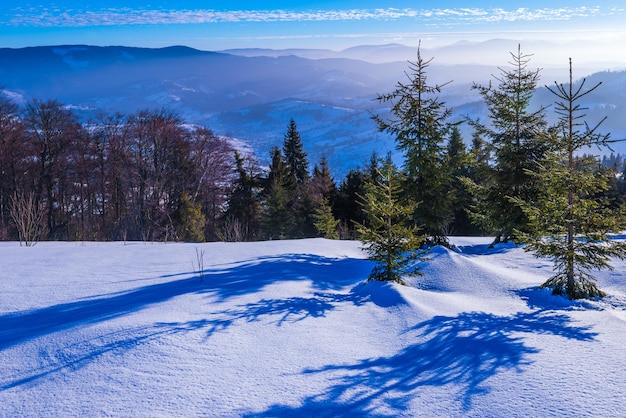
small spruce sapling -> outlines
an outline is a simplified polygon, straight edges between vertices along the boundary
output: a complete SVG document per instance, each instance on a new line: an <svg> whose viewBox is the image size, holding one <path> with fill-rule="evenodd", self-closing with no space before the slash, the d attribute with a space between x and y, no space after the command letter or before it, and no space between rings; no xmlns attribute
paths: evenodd
<svg viewBox="0 0 626 418"><path fill-rule="evenodd" d="M417 202L405 203L400 200L400 186L403 182L404 178L388 158L380 169L376 168L376 177L367 182L365 186L365 195L361 197L363 210L366 215L366 222L362 224L357 224L357 231L363 244L363 248L368 254L370 259L376 263L370 275L368 280L391 281L405 284L403 277L409 275L421 275L418 263L424 260L428 250L424 245L425 236L420 234L418 228L412 224L412 218Z"/></svg>

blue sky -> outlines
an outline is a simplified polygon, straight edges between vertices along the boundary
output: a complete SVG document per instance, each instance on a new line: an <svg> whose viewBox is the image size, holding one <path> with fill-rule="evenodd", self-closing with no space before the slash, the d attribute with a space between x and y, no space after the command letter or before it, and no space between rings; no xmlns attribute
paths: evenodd
<svg viewBox="0 0 626 418"><path fill-rule="evenodd" d="M295 47L341 49L354 45L396 43L416 45L419 40L432 47L463 40L483 40L491 38L568 40L602 38L625 38L626 6L622 0L512 1L505 2L452 0L376 2L368 0L352 1L220 1L155 0L151 1L116 0L92 2L63 0L18 2L4 0L0 6L0 47L15 47L68 44L113 45L156 47L184 45L206 50L254 47L287 48Z"/></svg>

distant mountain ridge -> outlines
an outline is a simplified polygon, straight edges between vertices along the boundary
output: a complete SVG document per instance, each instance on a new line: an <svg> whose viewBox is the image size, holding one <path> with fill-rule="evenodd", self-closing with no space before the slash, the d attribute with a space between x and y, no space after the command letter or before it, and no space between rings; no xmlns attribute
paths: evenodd
<svg viewBox="0 0 626 418"><path fill-rule="evenodd" d="M22 103L32 99L55 99L71 107L86 121L101 113L133 113L144 108L167 108L176 112L189 123L200 124L222 134L232 135L250 144L262 162L266 162L271 145L280 145L290 117L296 121L313 165L324 154L338 176L366 161L373 150L384 153L395 148L392 139L378 132L370 114L386 112L375 99L377 94L391 91L399 80L404 80L408 60L414 59L417 49L395 44L383 46L362 46L339 52L324 50L236 50L216 52L202 51L182 46L154 49L117 46L103 47L72 45L10 49L0 48L0 86L9 96ZM455 118L485 116L475 91L470 88L472 82L486 83L499 70L493 65L440 65L436 50L425 50L422 55L435 57L428 71L430 83L454 82L442 89L441 99L455 109ZM607 128L626 138L625 96L626 72L604 72L592 76L610 86L593 94L591 113L608 112ZM505 60L509 51L503 50L498 52ZM549 96L539 93L541 100L550 100ZM403 60L393 60L402 55L410 54ZM477 45L479 51L486 45Z"/></svg>

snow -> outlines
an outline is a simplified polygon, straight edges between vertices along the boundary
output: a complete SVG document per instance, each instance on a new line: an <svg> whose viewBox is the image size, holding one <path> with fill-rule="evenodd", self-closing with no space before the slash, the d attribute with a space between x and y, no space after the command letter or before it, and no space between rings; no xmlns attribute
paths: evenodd
<svg viewBox="0 0 626 418"><path fill-rule="evenodd" d="M615 261L616 270L598 273L598 285L611 296L599 301L570 302L535 287L551 275L551 262L536 259L513 244L489 247L490 238L453 238L455 250L436 247L422 267L425 276L410 279L408 286L364 281L372 266L356 242L318 239L248 243L86 243L42 242L29 248L10 242L0 243L3 265L0 281L0 417L80 416L149 417L284 417L288 416L455 417L619 417L626 411L626 262ZM204 250L204 271L199 275L196 250Z"/></svg>

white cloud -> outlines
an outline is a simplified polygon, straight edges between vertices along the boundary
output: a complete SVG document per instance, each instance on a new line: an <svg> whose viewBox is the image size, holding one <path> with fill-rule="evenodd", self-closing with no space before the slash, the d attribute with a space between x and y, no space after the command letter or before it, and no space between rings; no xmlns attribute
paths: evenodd
<svg viewBox="0 0 626 418"><path fill-rule="evenodd" d="M41 27L68 27L183 24L243 22L294 22L303 21L314 22L411 19L423 23L467 24L476 23L530 21L565 21L583 17L590 17L624 15L624 9L614 8L602 10L598 7L584 7L531 9L523 8L512 10L500 8L482 9L476 8L436 9L398 9L394 8L298 11L280 10L239 10L227 11L205 10L157 10L124 8L120 9L102 9L95 11L50 9L44 7L16 9L3 25Z"/></svg>

